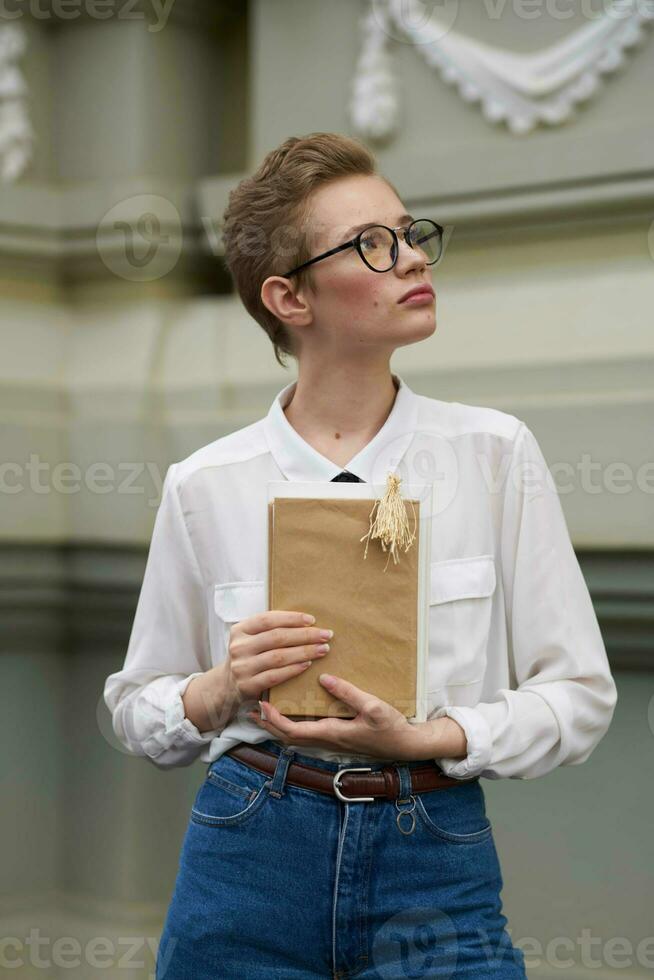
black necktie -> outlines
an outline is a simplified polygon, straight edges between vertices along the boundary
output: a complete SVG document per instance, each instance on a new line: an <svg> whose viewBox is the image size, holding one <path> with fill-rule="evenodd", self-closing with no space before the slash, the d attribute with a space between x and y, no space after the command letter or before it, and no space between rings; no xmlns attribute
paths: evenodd
<svg viewBox="0 0 654 980"><path fill-rule="evenodd" d="M343 471L335 477L333 478L331 482L364 482L362 479L354 474L347 471Z"/></svg>

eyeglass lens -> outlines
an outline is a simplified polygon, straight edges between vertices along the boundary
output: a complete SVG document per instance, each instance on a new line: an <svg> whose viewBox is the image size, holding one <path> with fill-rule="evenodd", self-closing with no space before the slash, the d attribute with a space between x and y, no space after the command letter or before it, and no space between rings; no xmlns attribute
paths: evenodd
<svg viewBox="0 0 654 980"><path fill-rule="evenodd" d="M383 226L374 226L365 230L360 240L361 249L369 265L377 271L386 271L393 267L397 258L396 241L389 229ZM419 220L412 224L410 231L410 242L413 247L421 250L425 257L426 264L430 265L435 263L440 256L442 247L442 238L439 229L432 221L426 220Z"/></svg>

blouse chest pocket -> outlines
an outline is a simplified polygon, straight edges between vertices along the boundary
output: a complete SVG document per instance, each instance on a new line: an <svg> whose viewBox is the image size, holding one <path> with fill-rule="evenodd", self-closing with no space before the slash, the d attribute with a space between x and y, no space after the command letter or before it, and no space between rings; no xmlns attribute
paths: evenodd
<svg viewBox="0 0 654 980"><path fill-rule="evenodd" d="M459 685L469 685L482 680L486 669L488 640L490 630L493 596L496 586L495 564L493 555L480 555L466 558L432 561L430 571L428 690L432 692Z"/></svg>
<svg viewBox="0 0 654 980"><path fill-rule="evenodd" d="M222 645L222 650L218 652L221 660L229 648L229 639L232 626L242 620L267 610L267 604L265 590L265 584L263 580L254 580L250 581L238 581L223 583L214 583L214 610L219 628L217 639Z"/></svg>

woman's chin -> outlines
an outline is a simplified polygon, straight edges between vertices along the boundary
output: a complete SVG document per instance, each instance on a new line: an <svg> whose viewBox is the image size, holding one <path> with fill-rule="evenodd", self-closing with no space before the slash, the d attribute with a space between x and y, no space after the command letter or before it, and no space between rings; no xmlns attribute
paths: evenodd
<svg viewBox="0 0 654 980"><path fill-rule="evenodd" d="M436 331L436 319L433 314L422 318L417 317L411 322L404 322L401 334L401 340L403 339L405 343L412 343L429 337Z"/></svg>

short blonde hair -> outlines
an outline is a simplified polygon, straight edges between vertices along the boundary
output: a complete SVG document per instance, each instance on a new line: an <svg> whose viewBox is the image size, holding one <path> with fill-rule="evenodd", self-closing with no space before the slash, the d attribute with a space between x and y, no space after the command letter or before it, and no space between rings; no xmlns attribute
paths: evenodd
<svg viewBox="0 0 654 980"><path fill-rule="evenodd" d="M236 289L246 309L271 338L277 363L286 368L284 355L297 356L290 332L261 301L261 286L268 276L280 275L311 258L307 237L302 228L309 216L311 194L329 181L353 175L378 175L376 160L372 153L361 141L338 133L315 132L301 137L291 137L268 153L254 174L245 178L231 191L223 219L224 262L232 277ZM294 274L298 288L315 287L311 266ZM273 247L276 240L290 227L295 233L292 247Z"/></svg>

